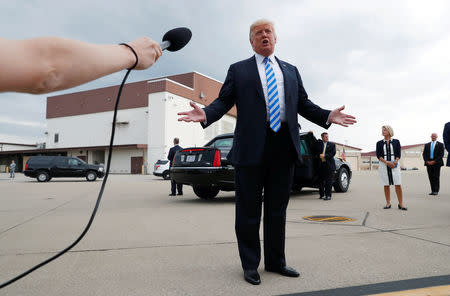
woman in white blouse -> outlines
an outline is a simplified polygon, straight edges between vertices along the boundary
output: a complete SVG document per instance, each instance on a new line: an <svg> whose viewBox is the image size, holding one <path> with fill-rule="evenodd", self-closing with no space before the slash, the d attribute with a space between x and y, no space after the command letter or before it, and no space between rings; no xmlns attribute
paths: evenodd
<svg viewBox="0 0 450 296"><path fill-rule="evenodd" d="M398 209L406 211L408 209L403 204L403 200L401 182L401 170L398 162L401 157L401 146L399 140L392 138L394 134L392 127L388 125L384 125L382 128L382 134L384 139L377 142L376 147L376 153L379 160L379 172L381 181L384 186L384 190L386 201L386 205L384 209L391 209L390 190L390 185L395 185L395 189L398 200Z"/></svg>

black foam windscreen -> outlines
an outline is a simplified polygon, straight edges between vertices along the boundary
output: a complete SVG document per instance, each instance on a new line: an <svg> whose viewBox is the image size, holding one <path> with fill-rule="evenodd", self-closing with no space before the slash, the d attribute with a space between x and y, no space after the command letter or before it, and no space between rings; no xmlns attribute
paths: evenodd
<svg viewBox="0 0 450 296"><path fill-rule="evenodd" d="M184 27L179 27L181 28L176 28L169 31L164 35L162 40L165 41L169 41L170 45L167 49L167 50L172 51L177 51L184 47L190 40L192 36L192 32L188 28Z"/></svg>

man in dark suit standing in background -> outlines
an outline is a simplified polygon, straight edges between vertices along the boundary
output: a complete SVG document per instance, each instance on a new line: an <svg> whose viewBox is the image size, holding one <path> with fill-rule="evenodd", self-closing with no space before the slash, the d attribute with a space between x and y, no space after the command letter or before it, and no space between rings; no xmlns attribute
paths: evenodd
<svg viewBox="0 0 450 296"><path fill-rule="evenodd" d="M172 166L176 152L177 152L183 149L183 148L179 146L179 138L174 138L173 143L175 144L174 145L169 151L168 157L167 157L170 162L170 167L172 167ZM170 192L169 196L175 196L177 190L178 194L176 195L183 195L183 193L182 189L183 185L182 184L178 184L173 180L171 178L171 194Z"/></svg>
<svg viewBox="0 0 450 296"><path fill-rule="evenodd" d="M191 102L192 111L177 113L184 116L177 120L189 122L200 122L204 128L218 120L236 104L237 118L232 149L227 157L235 168L235 203L236 209L235 228L238 244L239 253L246 281L255 285L260 284L260 277L257 270L261 257L259 230L262 208L262 190L264 189L264 260L266 271L278 273L284 276L298 277L299 273L294 269L286 265L285 252L285 233L286 213L292 182L295 162L301 160L298 114L327 129L332 122L346 126L356 122L354 117L341 112L345 106L331 111L322 109L309 100L302 83L300 75L296 67L278 59L274 54L276 39L273 23L267 20L259 20L251 25L249 35L250 43L255 53L251 58L236 63L230 66L224 83L217 99L208 106L202 109Z"/></svg>
<svg viewBox="0 0 450 296"><path fill-rule="evenodd" d="M325 132L321 134L321 140L318 140L318 148L320 163L319 175L320 177L319 191L320 199L331 200L332 182L333 173L336 169L334 158L336 152L336 148L335 144L329 141L328 133Z"/></svg>
<svg viewBox="0 0 450 296"><path fill-rule="evenodd" d="M450 167L450 122L449 122L445 124L443 134L443 139L445 146L446 149L448 153L447 158L446 166L449 167Z"/></svg>
<svg viewBox="0 0 450 296"><path fill-rule="evenodd" d="M424 164L427 168L427 171L431 187L431 193L428 195L438 195L440 184L440 174L441 166L443 166L444 147L443 143L437 141L437 137L438 137L436 133L432 133L431 137L432 141L429 143L425 144L423 154Z"/></svg>

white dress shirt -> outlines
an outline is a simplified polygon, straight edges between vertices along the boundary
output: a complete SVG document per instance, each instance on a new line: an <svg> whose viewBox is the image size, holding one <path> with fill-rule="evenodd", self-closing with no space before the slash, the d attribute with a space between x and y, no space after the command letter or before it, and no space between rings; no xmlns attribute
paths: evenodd
<svg viewBox="0 0 450 296"><path fill-rule="evenodd" d="M282 122L286 122L285 105L284 77L280 67L274 55L274 53L268 57L274 72L277 83L278 96L280 105L280 117ZM255 53L256 62L261 82L266 103L267 117L267 121L269 121L270 117L268 99L267 80L265 72L265 68L264 59L265 57L257 53Z"/></svg>

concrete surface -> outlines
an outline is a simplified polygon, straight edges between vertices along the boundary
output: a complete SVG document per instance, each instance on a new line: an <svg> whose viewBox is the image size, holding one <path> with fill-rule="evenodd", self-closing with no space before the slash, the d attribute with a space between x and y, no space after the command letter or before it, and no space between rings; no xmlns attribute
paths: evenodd
<svg viewBox="0 0 450 296"><path fill-rule="evenodd" d="M168 197L170 182L153 176L111 175L99 211L88 234L73 250L21 280L1 290L0 295L276 295L450 274L450 168L443 168L441 175L441 194L437 197L429 197L429 183L425 172L407 171L402 174L406 212L397 210L396 196L392 191L393 209L383 211L384 195L376 172L355 172L349 192L334 195L331 201L318 200L317 190L306 189L292 196L288 211L286 250L288 264L301 272L301 278L287 278L259 269L263 284L254 287L244 281L239 259L234 231L234 193L221 192L216 200L204 201L197 198L190 187L185 187L183 197ZM13 181L5 174L0 174L0 282L4 282L54 254L68 245L81 233L94 207L101 181L90 183L82 179L54 179L47 183L39 183L20 174ZM312 215L341 215L353 218L354 222L307 222L303 217Z"/></svg>

